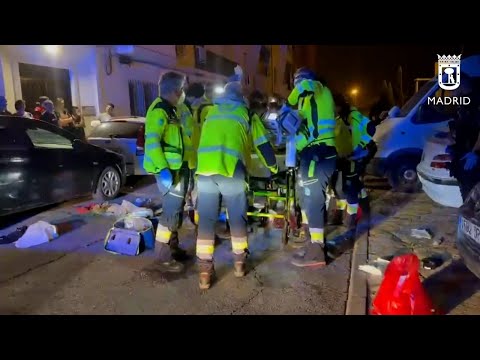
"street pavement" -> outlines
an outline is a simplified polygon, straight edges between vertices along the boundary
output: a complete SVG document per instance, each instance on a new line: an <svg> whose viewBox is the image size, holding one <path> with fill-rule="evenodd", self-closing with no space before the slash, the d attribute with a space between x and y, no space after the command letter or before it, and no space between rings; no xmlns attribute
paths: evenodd
<svg viewBox="0 0 480 360"><path fill-rule="evenodd" d="M10 232L18 226L31 224L39 220L54 222L68 221L74 223L74 230L46 244L28 249L17 249L12 245L0 245L0 314L317 314L366 314L382 279L366 275L358 270L358 266L381 257L391 256L407 252L414 252L422 259L433 254L443 256L445 263L436 270L420 269L425 287L436 305L448 314L477 314L480 308L480 281L465 268L455 248L456 209L445 208L432 202L425 194L403 194L392 192L382 182L370 181L373 214L371 232L363 234L353 250L348 251L325 268L315 269L298 269L288 262L296 249L289 246L282 249L280 230L273 230L269 237L260 229L250 236L251 269L245 278L238 279L233 276L230 239L223 239L216 249L215 255L217 280L208 292L198 290L197 275L193 260L188 262L184 274L161 274L156 268L151 250L134 257L113 255L103 250L103 240L114 219L100 215L78 215L74 205L91 203L90 199L81 199L60 205L4 218L8 226L0 231L0 235ZM124 195L114 202L119 203L124 199L132 202L138 197L152 198L154 204L159 205L158 191L150 178L145 177L130 187L126 187ZM188 226L180 232L181 244L193 258L194 252L193 228ZM434 234L433 239L414 239L409 236L410 229L428 227ZM218 234L226 238L224 229L219 225ZM330 239L342 229L326 235ZM434 244L435 239L442 244Z"/></svg>
<svg viewBox="0 0 480 360"><path fill-rule="evenodd" d="M281 231L273 230L270 236L265 236L261 229L250 237L251 262L253 266L245 278L237 279L233 275L230 240L223 240L216 250L215 257L218 280L208 292L198 290L197 275L193 261L188 262L185 273L177 275L160 273L155 267L151 251L132 257L113 255L103 250L103 240L114 219L99 215L78 215L73 205L91 202L83 198L84 202L74 201L42 211L8 217L9 226L1 231L0 235L10 232L18 226L31 224L39 220L54 222L70 221L75 224L74 230L46 244L28 249L17 249L12 245L0 245L0 314L345 314L350 273L350 252L323 269L297 269L288 262L295 249L288 247L281 250ZM143 181L114 202L120 203L124 199L131 201L138 197L152 198L158 204L158 193L154 184ZM181 231L181 244L193 257L194 251L193 229L189 228Z"/></svg>
<svg viewBox="0 0 480 360"><path fill-rule="evenodd" d="M445 314L462 315L478 314L480 310L480 281L466 267L463 263L455 245L457 218L458 209L445 207L434 203L425 193L407 194L374 190L372 205L372 229L367 240L367 261L371 262L380 257L386 258L406 253L415 253L420 260L431 257L437 257L443 259L443 265L433 270L426 269L421 266L420 274L423 285L436 307ZM383 277L369 275L365 277L368 283L368 298L372 303ZM432 235L432 239L418 239L411 236L411 229L428 229Z"/></svg>

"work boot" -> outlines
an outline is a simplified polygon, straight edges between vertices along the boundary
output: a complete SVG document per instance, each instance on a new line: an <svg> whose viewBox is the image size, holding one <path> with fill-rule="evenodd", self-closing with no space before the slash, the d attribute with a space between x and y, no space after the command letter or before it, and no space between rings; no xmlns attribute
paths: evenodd
<svg viewBox="0 0 480 360"><path fill-rule="evenodd" d="M206 290L210 288L212 283L214 279L215 273L213 262L214 261L209 261L205 260L197 259L197 263L199 274L199 286L201 290Z"/></svg>
<svg viewBox="0 0 480 360"><path fill-rule="evenodd" d="M307 242L308 244L311 240L311 238L308 225L306 224L302 224L300 229L298 229L298 236L294 235L293 240L290 244L293 248L304 247Z"/></svg>
<svg viewBox="0 0 480 360"><path fill-rule="evenodd" d="M176 231L172 231L169 243L170 248L173 259L177 261L183 261L187 260L188 257L186 251L181 248L180 249L179 243L178 232Z"/></svg>
<svg viewBox="0 0 480 360"><path fill-rule="evenodd" d="M169 245L160 242L156 242L154 251L156 260L163 270L167 272L181 272L183 269L183 264L178 262L172 257L172 253Z"/></svg>
<svg viewBox="0 0 480 360"><path fill-rule="evenodd" d="M304 255L299 254L295 254L291 262L294 266L302 267L317 266L325 266L326 264L324 249L323 244L317 243L311 243L306 247Z"/></svg>
<svg viewBox="0 0 480 360"><path fill-rule="evenodd" d="M248 255L248 251L243 252L245 253L239 254L234 254L234 273L235 277L239 277L237 278L244 277L246 274L246 260Z"/></svg>

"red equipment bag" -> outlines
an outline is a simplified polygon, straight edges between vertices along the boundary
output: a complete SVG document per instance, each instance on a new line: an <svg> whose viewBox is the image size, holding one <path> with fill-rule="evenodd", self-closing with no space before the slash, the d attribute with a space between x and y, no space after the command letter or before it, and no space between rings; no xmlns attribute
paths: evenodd
<svg viewBox="0 0 480 360"><path fill-rule="evenodd" d="M414 254L405 254L407 255L398 256L393 259L386 268L385 275L378 292L373 302L373 307L371 310L371 315L434 315L438 313L424 289L420 279L419 269L420 263L418 257Z"/></svg>

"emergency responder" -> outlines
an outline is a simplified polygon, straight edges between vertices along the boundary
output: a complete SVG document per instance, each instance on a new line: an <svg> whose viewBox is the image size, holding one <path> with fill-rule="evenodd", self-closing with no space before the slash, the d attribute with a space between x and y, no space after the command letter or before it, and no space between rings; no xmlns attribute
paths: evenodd
<svg viewBox="0 0 480 360"><path fill-rule="evenodd" d="M186 150L190 142L184 131L177 113L177 108L183 103L185 96L184 90L185 76L175 72L166 72L159 80L159 97L155 99L148 109L146 117L144 169L149 173L155 175L158 187L163 198L162 205L163 211L160 218L156 234L156 240L155 251L157 259L164 271L177 272L183 270L183 265L178 262L185 258L185 251L179 247L178 230L182 225L185 196L187 191L189 175L188 157L190 153Z"/></svg>
<svg viewBox="0 0 480 360"><path fill-rule="evenodd" d="M310 241L304 252L295 254L292 260L292 264L299 267L314 266L321 266L326 264L324 248L324 229L326 193L326 188L335 169L337 153L335 147L335 110L332 95L329 89L317 80L315 73L305 68L301 68L294 74L294 87L281 112L289 112L293 107L297 107L301 122L300 128L296 130L295 143L299 160L299 171L297 181L299 201L304 217L301 221L308 226Z"/></svg>
<svg viewBox="0 0 480 360"><path fill-rule="evenodd" d="M196 98L192 102L193 116L194 120L197 125L196 129L198 130L193 137L193 145L196 150L198 148L198 144L200 140L200 136L202 131L202 126L204 122L209 110L213 105L212 101L213 99L213 88L211 84L204 86L199 83L193 84Z"/></svg>
<svg viewBox="0 0 480 360"><path fill-rule="evenodd" d="M455 141L454 145L449 146L447 150L452 156L451 171L451 176L455 177L458 181L462 198L464 202L471 191L480 180L480 81L462 74L462 81L460 86L456 91L455 96L465 96L470 98L470 104L459 106L458 112L454 119L450 124L450 130L452 137Z"/></svg>
<svg viewBox="0 0 480 360"><path fill-rule="evenodd" d="M236 277L243 277L246 272L246 258L248 253L247 232L247 185L246 178L252 143L263 164L269 168L272 173L276 173L278 169L273 149L266 137L265 129L259 118L248 109L243 95L244 91L240 81L232 81L226 84L224 94L214 100L214 105L209 111L203 126L198 153L197 181L199 222L196 251L199 269L199 285L201 289L209 289L214 275L213 255L214 251L215 225L219 216L220 201L223 200L227 209L234 257L234 272Z"/></svg>
<svg viewBox="0 0 480 360"><path fill-rule="evenodd" d="M367 161L371 156L372 152L376 151L376 147L372 137L375 131L375 126L369 119L361 114L355 107L351 106L346 98L340 95L336 95L334 99L336 107L337 118L336 135L336 144L338 156L337 163L337 169L331 180L331 187L335 189L336 207L332 207L333 217L331 223L337 225L343 223L343 213L346 209L347 217L347 231L343 237L347 243L355 240L356 227L357 223L357 213L360 200L362 204L362 209L368 214L369 210L367 194L363 184L362 178L364 173Z"/></svg>

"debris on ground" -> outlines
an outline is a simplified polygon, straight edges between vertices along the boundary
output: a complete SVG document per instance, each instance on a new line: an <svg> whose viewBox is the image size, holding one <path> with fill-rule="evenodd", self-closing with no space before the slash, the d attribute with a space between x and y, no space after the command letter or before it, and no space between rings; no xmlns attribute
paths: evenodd
<svg viewBox="0 0 480 360"><path fill-rule="evenodd" d="M129 215L140 217L153 217L153 210L145 207L140 207L136 206L129 201L123 200L121 204L113 204L108 207L106 211L106 215L112 215L116 217L124 217L128 214Z"/></svg>
<svg viewBox="0 0 480 360"><path fill-rule="evenodd" d="M359 266L359 270L375 276L381 276L384 274L385 270L390 262L390 261L383 259L379 257L370 264L366 265L361 265Z"/></svg>
<svg viewBox="0 0 480 360"><path fill-rule="evenodd" d="M411 233L410 235L415 238L422 239L422 238L427 239L432 239L433 235L430 229L411 229Z"/></svg>
<svg viewBox="0 0 480 360"><path fill-rule="evenodd" d="M383 275L382 271L378 268L372 265L360 265L359 268L359 270L371 275L377 276L381 276Z"/></svg>
<svg viewBox="0 0 480 360"><path fill-rule="evenodd" d="M99 214L105 214L105 213L110 205L108 202L105 202L101 204L91 203L87 205L79 206L75 207L77 213L81 215L82 215L90 213L101 215Z"/></svg>
<svg viewBox="0 0 480 360"><path fill-rule="evenodd" d="M27 248L39 245L51 241L59 236L56 226L53 225L45 221L38 221L28 227L23 235L15 243L16 248Z"/></svg>
<svg viewBox="0 0 480 360"><path fill-rule="evenodd" d="M432 246L438 246L445 242L445 239L442 235L442 237L435 239L432 244L434 245Z"/></svg>
<svg viewBox="0 0 480 360"><path fill-rule="evenodd" d="M423 268L429 270L433 270L443 265L444 261L443 258L437 255L432 255L434 256L431 256L422 260L422 262Z"/></svg>
<svg viewBox="0 0 480 360"><path fill-rule="evenodd" d="M151 198L147 198L139 197L135 199L134 204L138 207L147 207L151 206L152 202L152 200Z"/></svg>
<svg viewBox="0 0 480 360"><path fill-rule="evenodd" d="M152 227L152 224L147 219L140 217L128 216L124 219L123 223L125 229L136 230L134 231L142 232Z"/></svg>

